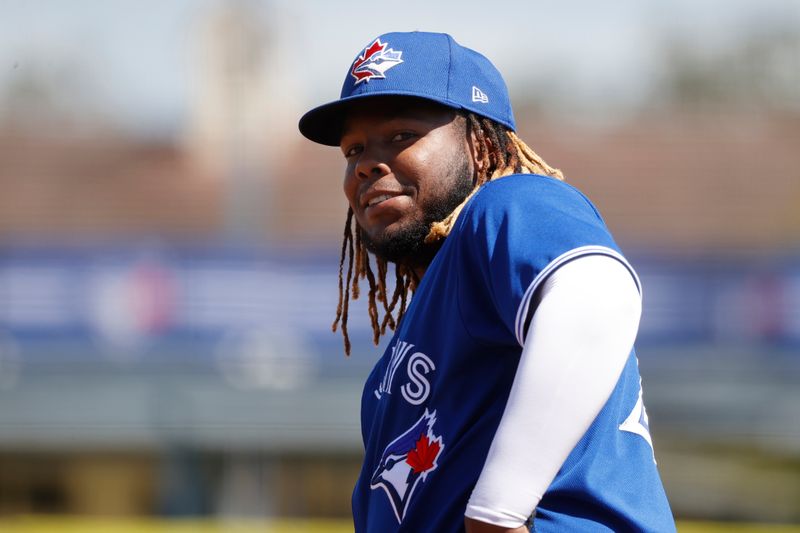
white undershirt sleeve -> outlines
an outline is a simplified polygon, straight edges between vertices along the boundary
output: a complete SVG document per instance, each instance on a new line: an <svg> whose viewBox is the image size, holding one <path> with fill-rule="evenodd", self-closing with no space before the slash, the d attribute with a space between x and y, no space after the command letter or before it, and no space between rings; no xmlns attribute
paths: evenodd
<svg viewBox="0 0 800 533"><path fill-rule="evenodd" d="M526 522L567 457L606 403L618 380L634 342L641 312L641 298L632 274L619 260L605 255L592 255L578 258L558 268L543 284L540 302L532 317L507 405L480 476L467 506L465 516L507 528L519 527Z"/></svg>

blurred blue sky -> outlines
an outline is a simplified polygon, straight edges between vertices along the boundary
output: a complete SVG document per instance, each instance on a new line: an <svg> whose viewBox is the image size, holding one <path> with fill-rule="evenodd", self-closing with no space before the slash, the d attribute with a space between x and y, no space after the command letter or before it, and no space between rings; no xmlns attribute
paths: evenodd
<svg viewBox="0 0 800 533"><path fill-rule="evenodd" d="M345 68L357 51L376 35L388 31L417 29L449 32L460 42L487 54L506 76L513 94L530 83L564 93L574 102L602 102L610 108L629 105L647 97L660 75L659 55L666 42L677 42L708 53L723 49L754 32L800 26L800 3L796 0L619 0L612 2L575 1L473 0L448 1L410 0L377 3L361 0L338 2L319 0L242 1L260 13L276 52L298 91L299 108L336 98ZM219 0L83 0L69 3L58 0L0 0L0 95L14 79L31 72L63 88L64 105L100 115L133 130L171 131L186 118L188 91L195 75L192 62L199 21L226 2Z"/></svg>

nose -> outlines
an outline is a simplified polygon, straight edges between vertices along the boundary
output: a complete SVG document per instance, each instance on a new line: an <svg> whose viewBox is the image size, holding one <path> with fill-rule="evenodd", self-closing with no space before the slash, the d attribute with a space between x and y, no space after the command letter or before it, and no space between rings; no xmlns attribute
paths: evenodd
<svg viewBox="0 0 800 533"><path fill-rule="evenodd" d="M383 159L379 157L372 151L365 150L361 155L355 167L355 175L359 178L365 180L372 178L376 178L390 173L390 169L388 165Z"/></svg>

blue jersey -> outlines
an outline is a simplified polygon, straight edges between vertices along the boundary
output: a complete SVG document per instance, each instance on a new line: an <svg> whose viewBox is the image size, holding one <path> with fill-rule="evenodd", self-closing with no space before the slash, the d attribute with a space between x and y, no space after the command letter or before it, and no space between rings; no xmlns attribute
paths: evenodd
<svg viewBox="0 0 800 533"><path fill-rule="evenodd" d="M353 494L353 512L356 532L463 532L464 510L479 476L502 415L516 371L527 326L536 307L537 287L561 264L587 254L605 254L625 262L594 206L575 188L551 178L533 175L514 175L487 183L470 201L425 274L396 333L367 380L362 398L362 429L366 451L363 467ZM636 357L632 351L610 399L564 463L536 509L533 524L534 531L675 531L673 519L655 464L642 397ZM530 442L530 453L536 453L536 442Z"/></svg>

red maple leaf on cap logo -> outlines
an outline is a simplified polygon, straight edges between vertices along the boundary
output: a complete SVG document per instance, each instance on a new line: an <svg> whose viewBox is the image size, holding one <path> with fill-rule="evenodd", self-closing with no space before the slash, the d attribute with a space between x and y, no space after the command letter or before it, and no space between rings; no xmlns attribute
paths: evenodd
<svg viewBox="0 0 800 533"><path fill-rule="evenodd" d="M415 449L408 452L407 458L406 462L412 467L414 473L422 473L435 468L437 459L440 451L440 444L436 441L432 441L423 433L417 441Z"/></svg>

